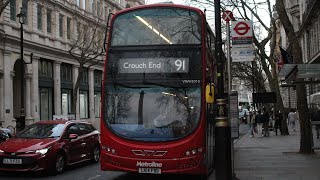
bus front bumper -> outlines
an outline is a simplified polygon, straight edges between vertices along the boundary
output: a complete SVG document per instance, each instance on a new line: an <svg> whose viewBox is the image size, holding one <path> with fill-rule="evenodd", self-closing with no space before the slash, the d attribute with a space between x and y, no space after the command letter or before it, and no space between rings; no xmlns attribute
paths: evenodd
<svg viewBox="0 0 320 180"><path fill-rule="evenodd" d="M110 171L119 171L139 173L160 174L207 174L207 169L205 163L204 155L202 154L199 155L180 158L165 159L149 158L148 157L142 158L123 157L123 156L112 155L105 153L101 153L101 170Z"/></svg>

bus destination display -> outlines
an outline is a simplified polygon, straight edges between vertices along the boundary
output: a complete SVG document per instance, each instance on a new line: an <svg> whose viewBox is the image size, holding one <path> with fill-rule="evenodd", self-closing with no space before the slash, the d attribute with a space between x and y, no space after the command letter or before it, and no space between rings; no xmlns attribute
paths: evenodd
<svg viewBox="0 0 320 180"><path fill-rule="evenodd" d="M189 71L189 58L123 58L119 60L118 65L118 73L188 73Z"/></svg>

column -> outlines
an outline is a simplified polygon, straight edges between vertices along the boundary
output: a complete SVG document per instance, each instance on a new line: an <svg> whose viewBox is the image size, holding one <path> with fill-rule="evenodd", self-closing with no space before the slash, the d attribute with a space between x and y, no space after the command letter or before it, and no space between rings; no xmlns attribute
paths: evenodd
<svg viewBox="0 0 320 180"><path fill-rule="evenodd" d="M55 61L54 62L54 67L53 71L54 79L54 109L55 115L61 115L61 91L60 68L61 62Z"/></svg>
<svg viewBox="0 0 320 180"><path fill-rule="evenodd" d="M78 65L74 65L73 68L73 83L75 86L76 82L76 81L78 77L78 70L79 66ZM80 105L79 94L79 90L78 88L77 95L77 103L76 108L76 112L75 116L76 114L76 119L80 119L80 114L79 110L80 106L78 105Z"/></svg>
<svg viewBox="0 0 320 180"><path fill-rule="evenodd" d="M94 69L92 69L90 68L88 72L89 80L88 78L89 84L89 115L92 122L96 121L95 120L94 102Z"/></svg>
<svg viewBox="0 0 320 180"><path fill-rule="evenodd" d="M38 78L39 78L38 72L39 64L40 57L34 56L33 57L32 68L32 72L31 89L31 114L34 119L34 121L38 121L40 120L40 116L39 111L40 113L39 104L39 82Z"/></svg>
<svg viewBox="0 0 320 180"><path fill-rule="evenodd" d="M13 79L14 75L12 62L14 62L11 58L11 53L4 52L4 57L4 101L4 108L5 112L4 119L5 117L5 122L3 125L4 127L11 126L16 127L16 121L13 117Z"/></svg>
<svg viewBox="0 0 320 180"><path fill-rule="evenodd" d="M30 73L26 73L25 76L26 89L25 90L25 111L26 115L25 120L25 124L26 126L34 123L33 119L31 115L31 106L30 108L31 102L31 82L32 74Z"/></svg>

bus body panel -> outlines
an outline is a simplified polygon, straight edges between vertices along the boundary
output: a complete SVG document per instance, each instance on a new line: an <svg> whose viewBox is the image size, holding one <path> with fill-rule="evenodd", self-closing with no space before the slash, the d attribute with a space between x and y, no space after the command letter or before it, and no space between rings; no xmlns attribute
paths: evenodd
<svg viewBox="0 0 320 180"><path fill-rule="evenodd" d="M146 143L127 140L121 138L113 135L107 128L103 127L101 135L101 144L103 145L101 153L101 169L104 170L121 171L138 172L137 162L144 162L151 163L153 162L162 164L161 171L163 173L171 173L202 174L206 174L207 172L205 157L206 159L205 130L201 124L198 129L191 135L185 138L170 142L164 142L162 143L158 142L154 143L146 142ZM192 155L188 156L185 155L186 151L198 150L200 147L202 152L197 152L196 156ZM167 152L162 156L153 156L151 151L155 152ZM143 151L145 155L136 155L131 151ZM109 153L107 148L114 149L116 154Z"/></svg>

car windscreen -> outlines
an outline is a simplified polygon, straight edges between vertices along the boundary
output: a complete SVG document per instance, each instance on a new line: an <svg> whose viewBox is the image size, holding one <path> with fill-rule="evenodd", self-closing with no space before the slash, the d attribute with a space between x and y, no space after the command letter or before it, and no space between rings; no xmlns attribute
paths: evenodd
<svg viewBox="0 0 320 180"><path fill-rule="evenodd" d="M116 18L113 24L111 46L127 46L148 45L193 44L200 44L201 40L201 16L195 11L178 8L169 7L154 7L156 8L134 10L120 15Z"/></svg>
<svg viewBox="0 0 320 180"><path fill-rule="evenodd" d="M33 124L28 126L21 132L16 135L17 138L33 138L37 139L48 138L57 138L61 136L65 127L65 124L44 124L38 123L40 124Z"/></svg>

